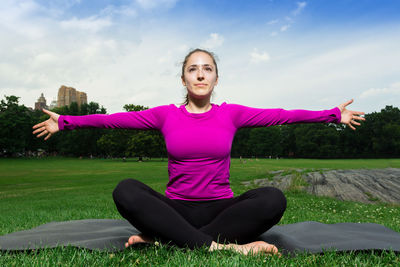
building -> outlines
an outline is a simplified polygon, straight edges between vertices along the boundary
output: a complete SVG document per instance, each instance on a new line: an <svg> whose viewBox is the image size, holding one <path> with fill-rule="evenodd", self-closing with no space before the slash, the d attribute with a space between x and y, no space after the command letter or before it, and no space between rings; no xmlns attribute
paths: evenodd
<svg viewBox="0 0 400 267"><path fill-rule="evenodd" d="M58 93L57 106L57 107L68 106L73 102L75 102L80 106L87 103L87 97L86 93L77 91L75 88L69 87L62 85L59 89Z"/></svg>
<svg viewBox="0 0 400 267"><path fill-rule="evenodd" d="M57 107L57 100L52 100L50 104L49 109L51 110L56 107Z"/></svg>
<svg viewBox="0 0 400 267"><path fill-rule="evenodd" d="M42 110L43 108L48 109L48 107L46 103L46 100L42 92L41 95L38 99L36 103L35 101L35 110Z"/></svg>

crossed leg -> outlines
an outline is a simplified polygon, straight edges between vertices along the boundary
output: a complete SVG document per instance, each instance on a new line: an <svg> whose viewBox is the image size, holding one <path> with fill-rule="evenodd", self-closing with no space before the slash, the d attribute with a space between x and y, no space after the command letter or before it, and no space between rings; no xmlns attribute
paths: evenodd
<svg viewBox="0 0 400 267"><path fill-rule="evenodd" d="M164 241L171 242L180 247L188 246L190 248L200 247L204 245L209 247L212 242L212 237L198 230L185 219L178 211L181 208L179 203L172 200L157 192L139 181L131 179L127 179L120 182L113 192L114 201L118 210L122 216L126 219L145 236L150 237L157 237Z"/></svg>
<svg viewBox="0 0 400 267"><path fill-rule="evenodd" d="M286 207L286 200L282 192L277 189L270 187L255 189L249 191L236 198L225 200L223 205L217 208L221 209L216 217L211 219L209 223L198 228L188 222L193 220L179 201L171 200L142 183L128 178L119 183L113 193L114 200L120 214L143 234L131 236L128 240L127 246L137 243L152 242L154 236L182 247L194 248L204 246L211 250L220 249L233 249L243 254L265 252L274 254L278 252L275 246L262 241L250 242L252 241L279 221ZM229 244L221 244L217 242L233 242ZM233 244L237 242L246 244Z"/></svg>
<svg viewBox="0 0 400 267"><path fill-rule="evenodd" d="M224 242L230 242L247 243L253 241L263 233L279 222L286 208L286 199L282 192L278 189L273 187L264 187L250 190L232 200L233 203L228 207L220 212L210 223L200 228L199 230L213 237L213 240L218 240Z"/></svg>

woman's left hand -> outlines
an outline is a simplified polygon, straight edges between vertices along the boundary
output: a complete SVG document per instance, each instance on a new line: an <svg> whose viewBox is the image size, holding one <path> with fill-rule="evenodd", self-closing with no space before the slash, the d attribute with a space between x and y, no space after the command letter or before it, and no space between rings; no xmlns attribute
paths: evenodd
<svg viewBox="0 0 400 267"><path fill-rule="evenodd" d="M353 99L350 100L338 106L341 112L341 123L348 125L351 129L356 130L355 125L359 126L361 124L360 123L356 121L365 121L365 118L360 116L366 114L363 112L357 111L353 111L346 109L346 105L347 106L353 102Z"/></svg>

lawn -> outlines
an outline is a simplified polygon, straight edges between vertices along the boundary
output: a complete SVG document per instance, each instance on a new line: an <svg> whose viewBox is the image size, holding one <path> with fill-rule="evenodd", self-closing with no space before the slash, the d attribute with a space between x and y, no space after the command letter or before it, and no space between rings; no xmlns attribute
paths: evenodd
<svg viewBox="0 0 400 267"><path fill-rule="evenodd" d="M165 158L142 162L129 159L126 163L119 159L83 159L61 158L44 158L42 159L0 159L0 235L31 228L49 222L93 218L121 218L114 206L111 196L112 190L121 179L134 178L142 181L158 191L163 192L168 179ZM0 266L45 265L108 265L112 266L137 265L232 266L270 265L349 265L398 266L400 262L399 256L391 252L345 253L330 252L323 255L302 255L294 258L286 257L244 256L228 251L222 251L210 253L205 250L189 250L160 246L146 246L117 253L93 252L69 247L44 250L40 250L34 253L0 253ZM340 201L328 198L317 197L300 192L285 192L288 200L288 208L280 224L286 224L311 220L326 223L349 222L367 222L378 223L400 232L400 206L381 203L367 204ZM249 159L244 164L233 158L231 168L231 179L232 187L236 196L246 190L240 183L242 181L268 177L270 170L304 171L331 169L381 168L391 167L400 169L400 159L364 160Z"/></svg>

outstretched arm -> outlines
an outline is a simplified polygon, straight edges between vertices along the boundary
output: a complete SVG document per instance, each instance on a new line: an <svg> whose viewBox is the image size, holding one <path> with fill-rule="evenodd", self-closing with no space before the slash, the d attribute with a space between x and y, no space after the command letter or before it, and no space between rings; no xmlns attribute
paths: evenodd
<svg viewBox="0 0 400 267"><path fill-rule="evenodd" d="M49 139L53 134L59 131L58 123L58 119L60 115L58 114L45 109L43 109L43 112L49 115L51 117L49 119L33 126L33 129L37 129L33 131L33 134L37 134L38 138L42 136L47 134L47 136L43 139L45 140Z"/></svg>
<svg viewBox="0 0 400 267"><path fill-rule="evenodd" d="M60 115L50 111L43 109L43 112L51 116L49 119L34 126L33 129L37 129L32 134L38 134L37 137L40 137L46 134L45 140L51 137L55 132L66 130L72 130L80 128L112 128L135 129L139 129L143 130L150 129L154 129L161 130L164 121L168 114L171 105L167 106L165 105L156 107L141 111L121 112L108 115L109 114L94 114L78 116L64 115Z"/></svg>
<svg viewBox="0 0 400 267"><path fill-rule="evenodd" d="M340 122L349 126L352 130L356 130L357 129L353 126L355 125L359 126L361 124L360 123L356 121L365 121L365 118L360 116L365 114L364 112L356 111L354 111L346 109L346 106L350 105L353 101L353 99L339 105L338 108L340 109L341 113L341 120Z"/></svg>
<svg viewBox="0 0 400 267"><path fill-rule="evenodd" d="M279 109L267 109L255 108L234 104L227 104L223 106L227 108L231 118L236 128L249 127L261 127L284 124L305 123L335 123L337 124L342 123L347 125L354 130L356 126L360 125L359 121L363 121L366 119L360 116L365 112L347 110L346 107L354 101L350 100L332 109L316 111L306 110L288 110L277 108Z"/></svg>

